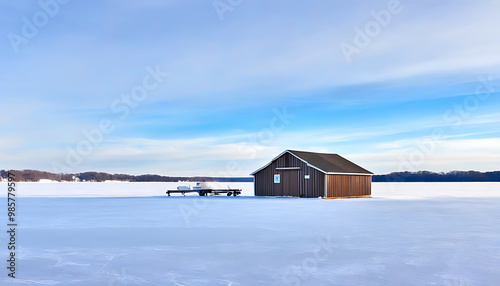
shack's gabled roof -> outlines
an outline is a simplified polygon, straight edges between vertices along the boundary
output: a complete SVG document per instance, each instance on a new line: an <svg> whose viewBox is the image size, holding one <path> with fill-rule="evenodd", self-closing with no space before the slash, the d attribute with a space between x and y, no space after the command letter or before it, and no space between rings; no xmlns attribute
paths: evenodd
<svg viewBox="0 0 500 286"><path fill-rule="evenodd" d="M373 173L346 159L337 154L323 153L319 153L302 151L290 150L286 150L266 165L250 174L253 175L268 166L273 162L284 154L289 153L308 164L310 166L324 173L343 174L352 174L373 175Z"/></svg>

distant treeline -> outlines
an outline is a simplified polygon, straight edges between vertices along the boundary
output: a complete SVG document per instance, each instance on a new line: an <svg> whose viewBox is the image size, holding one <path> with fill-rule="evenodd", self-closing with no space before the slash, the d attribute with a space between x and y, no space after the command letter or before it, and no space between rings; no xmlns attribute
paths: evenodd
<svg viewBox="0 0 500 286"><path fill-rule="evenodd" d="M111 181L138 182L176 182L180 181L201 182L252 182L254 178L225 178L203 177L190 177L168 176L154 175L156 174L136 175L138 176L123 174L112 174L101 172L89 172L70 174L59 174L34 170L0 170L0 177L7 178L7 173L10 172L15 174L16 180L22 182L37 182L41 180L66 181L98 182Z"/></svg>
<svg viewBox="0 0 500 286"><path fill-rule="evenodd" d="M217 177L213 178L216 182L254 182L254 178L252 177Z"/></svg>
<svg viewBox="0 0 500 286"><path fill-rule="evenodd" d="M253 182L253 177L192 177L164 176L152 174L140 175L112 174L101 172L89 172L70 174L59 174L34 170L0 170L0 178L7 178L7 172L14 173L17 181L26 182L37 182L43 179L57 181L69 181L96 182L113 181L136 182L176 182L180 181L199 182ZM398 172L382 175L373 175L372 182L500 182L500 171L488 172L466 171L455 171L444 173L438 173L427 171L420 171L416 172Z"/></svg>
<svg viewBox="0 0 500 286"><path fill-rule="evenodd" d="M384 175L375 175L371 178L373 182L500 182L500 171L487 172L467 171L453 171L445 173L438 173L427 171L420 171L416 172L396 172Z"/></svg>

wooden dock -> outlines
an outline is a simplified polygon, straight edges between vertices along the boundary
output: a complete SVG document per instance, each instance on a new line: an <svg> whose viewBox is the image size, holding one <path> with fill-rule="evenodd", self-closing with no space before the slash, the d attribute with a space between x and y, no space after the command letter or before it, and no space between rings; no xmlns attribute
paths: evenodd
<svg viewBox="0 0 500 286"><path fill-rule="evenodd" d="M198 190L167 190L166 193L169 197L171 194L178 193L182 194L184 197L186 193L191 193L195 192L199 194L199 196L206 196L211 194L214 195L226 194L228 196L234 196L241 195L242 190L240 189L202 189Z"/></svg>

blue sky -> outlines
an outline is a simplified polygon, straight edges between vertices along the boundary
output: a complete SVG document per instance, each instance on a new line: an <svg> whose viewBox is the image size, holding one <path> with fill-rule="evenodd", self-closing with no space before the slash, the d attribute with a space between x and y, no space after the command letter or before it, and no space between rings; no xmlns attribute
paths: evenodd
<svg viewBox="0 0 500 286"><path fill-rule="evenodd" d="M0 169L34 169L62 172L99 171L136 174L246 176L286 149L294 149L338 153L376 173L411 170L447 171L454 170L498 170L500 159L500 83L500 39L498 35L500 4L496 1L294 1L169 1L149 0L126 3L122 1L42 1L5 1L0 4L0 63L1 106Z"/></svg>

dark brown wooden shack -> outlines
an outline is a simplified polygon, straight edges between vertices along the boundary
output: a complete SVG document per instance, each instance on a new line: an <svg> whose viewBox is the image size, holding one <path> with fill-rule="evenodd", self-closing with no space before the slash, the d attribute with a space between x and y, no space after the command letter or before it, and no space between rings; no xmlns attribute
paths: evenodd
<svg viewBox="0 0 500 286"><path fill-rule="evenodd" d="M371 178L373 173L336 154L306 152L302 151L286 150L264 166L251 174L254 176L254 188L255 196L291 196L313 198L322 197L326 198L368 196L371 195Z"/></svg>

